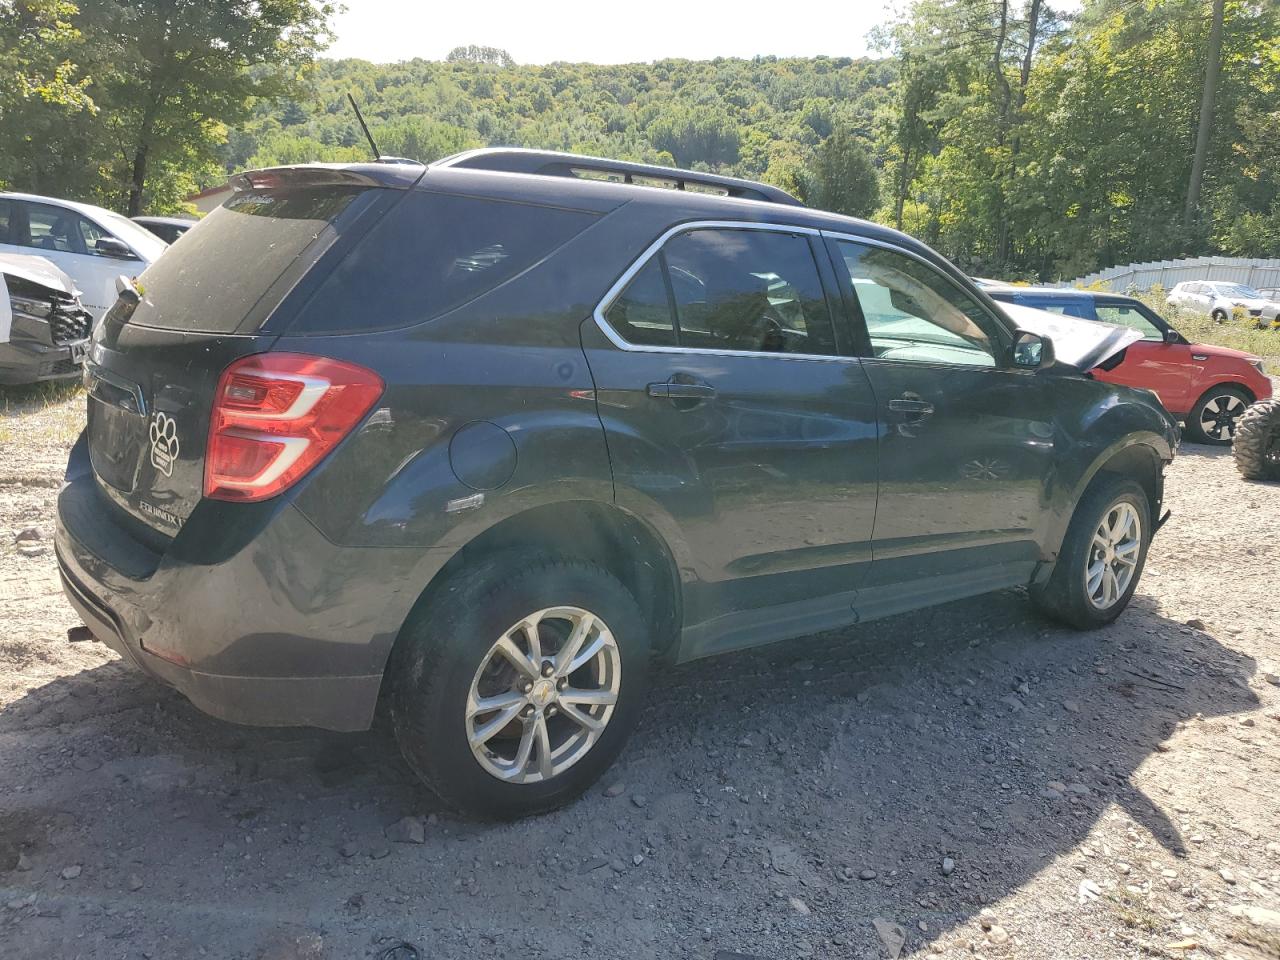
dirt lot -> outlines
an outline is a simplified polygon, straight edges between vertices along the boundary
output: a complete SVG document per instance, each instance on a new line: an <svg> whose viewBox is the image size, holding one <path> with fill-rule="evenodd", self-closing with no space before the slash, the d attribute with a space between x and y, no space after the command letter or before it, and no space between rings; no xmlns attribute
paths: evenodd
<svg viewBox="0 0 1280 960"><path fill-rule="evenodd" d="M907 940L901 956L1068 958L1280 956L1280 487L1241 482L1226 454L1187 446L1168 477L1173 520L1158 537L1137 599L1114 627L1084 636L1034 619L1021 593L1009 592L741 656L692 664L662 676L638 734L607 781L567 811L510 826L471 825L441 813L415 786L384 730L358 735L238 728L205 717L95 644L68 645L63 634L76 621L60 596L50 549L18 551L13 532L33 524L51 531L55 494L83 400L27 398L0 416L0 958L40 958L372 958L405 939L428 958L707 958L887 957L895 924ZM420 818L424 843L393 842L384 831L403 817Z"/></svg>

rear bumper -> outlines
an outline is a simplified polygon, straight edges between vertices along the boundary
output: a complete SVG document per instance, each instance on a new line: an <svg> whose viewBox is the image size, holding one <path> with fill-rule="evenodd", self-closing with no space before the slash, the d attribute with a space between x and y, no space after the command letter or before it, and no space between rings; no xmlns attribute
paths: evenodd
<svg viewBox="0 0 1280 960"><path fill-rule="evenodd" d="M388 569L386 551L361 551L331 545L291 506L283 503L261 532L242 547L204 563L179 558L178 540L164 554L155 554L111 520L111 506L96 491L96 481L90 473L71 480L59 496L55 549L65 596L95 637L143 671L180 691L201 711L235 723L272 726L313 726L342 731L367 729L372 720L386 660L398 630L417 596L404 572Z"/></svg>
<svg viewBox="0 0 1280 960"><path fill-rule="evenodd" d="M381 682L381 674L361 677L241 677L212 674L183 667L148 653L121 625L118 615L76 579L60 549L57 557L65 596L95 637L139 669L182 693L200 710L219 719L242 724L262 726L313 726L343 731L368 729Z"/></svg>

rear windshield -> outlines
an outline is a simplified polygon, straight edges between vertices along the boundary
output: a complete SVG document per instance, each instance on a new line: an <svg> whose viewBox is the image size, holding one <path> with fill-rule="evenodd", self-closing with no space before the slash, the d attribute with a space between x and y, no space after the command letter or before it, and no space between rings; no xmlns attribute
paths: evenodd
<svg viewBox="0 0 1280 960"><path fill-rule="evenodd" d="M331 239L333 232L325 230L363 191L349 187L249 193L235 196L209 214L176 245L166 250L139 278L144 297L129 320L135 325L226 334L241 331L251 319L258 326L283 294L272 303L258 303L284 273L315 241Z"/></svg>
<svg viewBox="0 0 1280 960"><path fill-rule="evenodd" d="M326 333L398 328L428 320L478 297L535 265L591 224L597 215L582 211L413 190L408 193L330 273L289 332Z"/></svg>

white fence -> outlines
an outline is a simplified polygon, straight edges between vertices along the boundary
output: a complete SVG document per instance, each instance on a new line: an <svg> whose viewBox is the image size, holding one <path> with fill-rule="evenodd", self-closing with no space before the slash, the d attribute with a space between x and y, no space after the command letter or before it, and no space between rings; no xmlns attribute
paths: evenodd
<svg viewBox="0 0 1280 960"><path fill-rule="evenodd" d="M1137 263L1105 269L1059 285L1064 286L1090 286L1099 285L1112 292L1145 291L1158 284L1167 290L1182 281L1229 281L1243 283L1258 289L1280 287L1280 259L1265 259L1210 256L1166 261Z"/></svg>

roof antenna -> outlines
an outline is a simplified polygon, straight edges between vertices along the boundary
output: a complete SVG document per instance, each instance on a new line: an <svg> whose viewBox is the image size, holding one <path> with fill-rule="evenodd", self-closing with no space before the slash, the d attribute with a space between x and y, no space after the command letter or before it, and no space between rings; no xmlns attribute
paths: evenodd
<svg viewBox="0 0 1280 960"><path fill-rule="evenodd" d="M381 159L381 155L377 145L364 119L359 107L352 94L348 92L347 96L359 123L368 141L373 153L374 161L377 162Z"/></svg>

